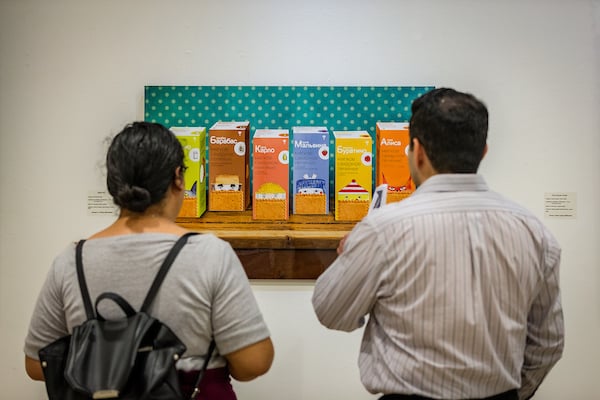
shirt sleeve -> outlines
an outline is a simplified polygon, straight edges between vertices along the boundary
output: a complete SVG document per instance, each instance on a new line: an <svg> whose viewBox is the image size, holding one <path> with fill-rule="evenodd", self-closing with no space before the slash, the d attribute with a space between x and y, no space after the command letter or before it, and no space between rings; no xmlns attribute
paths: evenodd
<svg viewBox="0 0 600 400"><path fill-rule="evenodd" d="M519 392L519 399L527 399L531 398L550 370L562 356L564 344L564 325L559 286L560 249L556 245L551 247L546 252L546 273L543 279L541 289L535 299L528 316L528 328L524 362L521 373L522 382Z"/></svg>
<svg viewBox="0 0 600 400"><path fill-rule="evenodd" d="M25 342L24 352L29 357L35 359L39 359L38 353L40 349L60 338L69 334L65 316L61 292L61 279L59 279L57 269L57 260L55 260L51 268L48 272L45 281L39 294L34 308Z"/></svg>
<svg viewBox="0 0 600 400"><path fill-rule="evenodd" d="M226 355L270 337L268 329L264 321L244 270L236 254L228 243L222 242L225 247L223 260L214 294L212 314L213 333L220 354Z"/></svg>
<svg viewBox="0 0 600 400"><path fill-rule="evenodd" d="M371 310L376 301L381 275L378 271L381 265L382 252L376 239L376 231L369 223L364 220L357 224L348 236L345 242L343 251L327 270L317 279L312 299L312 303L316 314L320 322L327 328L344 331L352 331L364 325L364 318Z"/></svg>

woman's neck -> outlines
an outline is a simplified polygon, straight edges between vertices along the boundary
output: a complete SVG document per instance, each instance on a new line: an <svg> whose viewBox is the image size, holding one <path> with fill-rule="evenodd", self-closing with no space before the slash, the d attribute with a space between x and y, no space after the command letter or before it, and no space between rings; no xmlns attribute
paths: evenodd
<svg viewBox="0 0 600 400"><path fill-rule="evenodd" d="M146 212L138 213L127 210L122 210L117 220L112 224L103 230L91 236L90 239L104 237L144 233L164 233L183 234L186 230L176 224L173 217L167 215L159 210L148 209Z"/></svg>

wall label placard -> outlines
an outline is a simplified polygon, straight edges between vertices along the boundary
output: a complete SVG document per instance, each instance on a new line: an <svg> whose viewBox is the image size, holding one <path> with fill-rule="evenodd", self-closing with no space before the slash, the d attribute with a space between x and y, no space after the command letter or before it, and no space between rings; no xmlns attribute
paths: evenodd
<svg viewBox="0 0 600 400"><path fill-rule="evenodd" d="M575 219L577 215L577 211L576 192L546 192L544 195L544 214L546 218L552 218Z"/></svg>
<svg viewBox="0 0 600 400"><path fill-rule="evenodd" d="M115 216L119 214L119 209L114 203L111 195L107 191L97 190L88 191L87 200L87 212L89 216Z"/></svg>

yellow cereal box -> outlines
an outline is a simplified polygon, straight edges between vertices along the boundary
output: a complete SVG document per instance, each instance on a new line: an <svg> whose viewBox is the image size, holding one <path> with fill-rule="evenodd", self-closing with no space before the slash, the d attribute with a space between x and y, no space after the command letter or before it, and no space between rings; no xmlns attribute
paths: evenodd
<svg viewBox="0 0 600 400"><path fill-rule="evenodd" d="M287 220L289 215L289 130L277 129L257 129L253 136L253 166L252 170L253 198L252 202L253 218L259 220Z"/></svg>
<svg viewBox="0 0 600 400"><path fill-rule="evenodd" d="M181 144L184 151L184 163L187 168L184 174L185 193L182 207L179 213L178 217L200 217L206 210L206 174L205 170L206 166L206 127L171 127L170 129L176 136Z"/></svg>
<svg viewBox="0 0 600 400"><path fill-rule="evenodd" d="M376 185L388 184L387 197L387 203L399 201L409 196L414 190L408 163L409 134L408 127L408 123L400 122L377 122L376 127Z"/></svg>
<svg viewBox="0 0 600 400"><path fill-rule="evenodd" d="M245 211L250 202L249 179L249 150L248 152L250 126L248 121L243 122L216 122L209 130L209 162L208 166L209 178L209 202L208 206L210 211Z"/></svg>
<svg viewBox="0 0 600 400"><path fill-rule="evenodd" d="M334 131L335 147L335 219L352 221L361 219L368 214L372 191L372 139L367 131Z"/></svg>

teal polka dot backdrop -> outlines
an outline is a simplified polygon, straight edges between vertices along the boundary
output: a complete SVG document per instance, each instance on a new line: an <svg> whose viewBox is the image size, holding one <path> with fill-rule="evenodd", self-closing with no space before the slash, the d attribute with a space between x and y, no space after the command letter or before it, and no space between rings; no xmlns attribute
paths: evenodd
<svg viewBox="0 0 600 400"><path fill-rule="evenodd" d="M293 126L325 126L331 131L344 131L365 130L375 139L375 125L378 121L399 122L409 121L411 113L411 104L415 99L433 88L433 86L403 86L397 87L383 86L187 86L145 86L145 121L160 123L168 127L179 126L204 126L208 130L216 121L250 121L251 137L256 129L287 129L291 131ZM330 158L331 184L333 188L334 159ZM335 155L332 136L330 141L331 157ZM376 153L374 139L372 155ZM293 152L290 165L293 170ZM376 176L373 170L373 182Z"/></svg>
<svg viewBox="0 0 600 400"><path fill-rule="evenodd" d="M145 91L145 120L160 123L166 126L205 126L209 128L214 122L246 120L250 121L252 132L256 129L290 129L294 126L325 126L332 130L365 130L374 136L376 121L392 121L401 122L410 120L410 107L413 100L434 87L427 86L414 87L306 86L146 86Z"/></svg>

